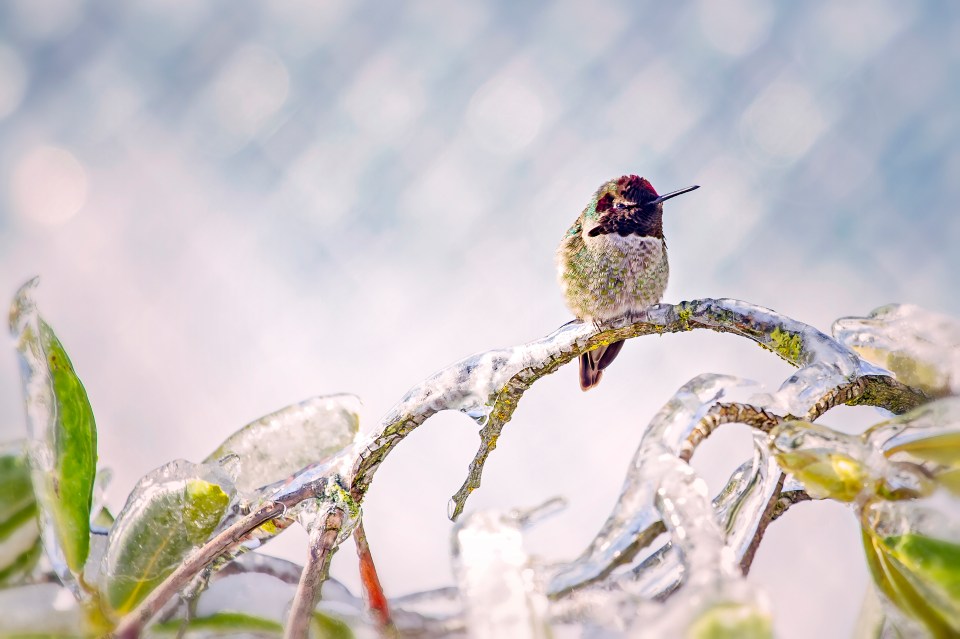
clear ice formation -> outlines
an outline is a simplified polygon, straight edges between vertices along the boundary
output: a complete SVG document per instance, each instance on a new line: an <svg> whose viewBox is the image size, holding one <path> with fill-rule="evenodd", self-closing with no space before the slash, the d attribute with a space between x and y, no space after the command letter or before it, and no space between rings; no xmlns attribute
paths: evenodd
<svg viewBox="0 0 960 639"><path fill-rule="evenodd" d="M484 461L495 447L501 430L511 416L523 392L540 377L553 372L581 352L605 341L653 333L686 331L696 326L738 334L753 340L801 368L776 391L758 404L776 411L801 417L828 392L865 375L886 375L887 371L864 361L850 349L814 328L759 306L731 299L705 299L676 305L662 304L651 307L643 321L631 324L621 319L599 328L589 323L571 322L545 337L517 347L490 351L466 358L436 373L414 388L381 419L379 432L369 440L354 471L354 491L363 494L376 468L399 441L433 414L443 410L456 410L466 413L481 425L481 445L469 469L467 480L453 498L449 514L453 520L460 514L470 493L479 486Z"/></svg>
<svg viewBox="0 0 960 639"><path fill-rule="evenodd" d="M341 394L315 397L279 410L254 421L233 434L208 457L206 461L213 461L229 455L235 455L240 465L236 482L237 489L244 493L281 480L307 466L337 453L352 443L359 430L360 400L354 395Z"/></svg>
<svg viewBox="0 0 960 639"><path fill-rule="evenodd" d="M960 321L913 305L893 304L874 309L868 317L848 317L837 320L831 331L839 342L855 350L864 358L892 371L901 382L921 389L933 396L960 393Z"/></svg>
<svg viewBox="0 0 960 639"><path fill-rule="evenodd" d="M534 583L536 576L523 547L523 538L520 518L515 515L486 511L472 514L456 526L453 532L453 563L459 591L463 597L465 625L475 639L498 639L502 637L521 639L545 639L551 636L547 618L548 602L543 589Z"/></svg>

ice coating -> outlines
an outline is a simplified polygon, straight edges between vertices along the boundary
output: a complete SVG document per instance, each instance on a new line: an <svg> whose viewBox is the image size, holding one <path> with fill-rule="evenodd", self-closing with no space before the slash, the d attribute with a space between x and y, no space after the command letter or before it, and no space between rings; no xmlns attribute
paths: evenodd
<svg viewBox="0 0 960 639"><path fill-rule="evenodd" d="M713 504L719 522L724 532L727 546L732 549L740 566L748 566L756 549L755 545L765 512L773 500L777 498L782 489L781 482L783 475L775 458L770 454L766 436L757 432L754 436L754 456L734 472L727 484L715 498Z"/></svg>
<svg viewBox="0 0 960 639"><path fill-rule="evenodd" d="M650 422L630 465L616 505L600 531L580 558L562 569L551 579L549 589L550 593L559 593L602 577L615 565L629 559L629 554L651 543L663 530L657 525L661 520L661 514L655 509L656 481L648 474L647 461L651 455L666 451L678 454L687 436L710 407L722 399L728 399L735 394L747 394L759 388L755 383L724 375L705 374L692 379L677 392Z"/></svg>
<svg viewBox="0 0 960 639"><path fill-rule="evenodd" d="M355 473L358 479L358 490L365 490L373 472L393 446L432 415L444 410L456 410L466 414L483 426L481 453L484 458L495 445L495 439L503 423L509 419L512 409L501 406L496 413L498 393L508 382L525 371L534 368L560 353L572 353L575 345L584 343L594 331L592 326L572 321L543 338L514 348L488 351L468 357L436 373L411 389L380 421L379 433L370 438ZM538 376L530 375L527 383L532 383Z"/></svg>
<svg viewBox="0 0 960 639"><path fill-rule="evenodd" d="M458 410L473 416L481 425L481 445L470 466L467 479L453 498L450 513L452 520L459 515L470 493L479 486L484 462L496 444L503 426L510 418L523 393L536 380L598 345L645 334L686 331L701 327L748 337L801 369L775 393L761 401L762 406L802 417L828 393L865 375L883 375L887 372L863 361L854 352L812 327L759 306L732 299L705 299L676 304L662 304L651 307L641 321L630 323L625 317L601 326L576 322L568 323L546 337L513 348L490 351L469 357L442 370L415 387L381 419L378 434L370 438L355 468L354 492L359 496L365 491L376 468L400 440L434 414L442 410Z"/></svg>
<svg viewBox="0 0 960 639"><path fill-rule="evenodd" d="M645 620L641 626L632 628L631 636L691 636L691 630L704 615L717 615L717 611L737 610L730 621L722 616L712 623L724 623L731 631L742 630L744 618L750 628L758 626L761 636L772 636L764 628L769 622L764 603L747 584L740 573L734 553L726 544L723 532L714 515L714 509L707 495L706 485L691 467L666 450L661 455L651 455L645 460L646 472L651 481L657 481L656 504L684 569L684 587L679 596L669 599L652 624Z"/></svg>
<svg viewBox="0 0 960 639"><path fill-rule="evenodd" d="M524 548L520 519L516 516L489 511L483 511L471 515L458 524L453 530L453 546L454 568L463 605L466 623L470 636L479 639L498 639L504 637L523 639L543 639L552 636L547 621L548 602L542 586L535 577Z"/></svg>
<svg viewBox="0 0 960 639"><path fill-rule="evenodd" d="M229 437L206 460L213 461L228 455L236 455L241 466L235 484L240 492L248 492L254 489L280 480L313 463L321 461L353 443L359 429L360 399L353 395L339 394L312 398L276 411L245 426Z"/></svg>
<svg viewBox="0 0 960 639"><path fill-rule="evenodd" d="M888 620L899 632L899 636L960 636L960 590L957 585L957 576L960 571L960 499L944 491L940 491L930 497L918 500L892 501L875 500L866 504L861 512L861 522L864 528L864 543L870 567L877 584Z"/></svg>
<svg viewBox="0 0 960 639"><path fill-rule="evenodd" d="M43 356L31 335L35 336L39 333L37 308L31 297L33 290L39 285L39 278L35 277L22 286L18 291L11 306L9 316L9 330L19 345L21 377L23 381L29 439L26 448L30 457L34 486L44 486L47 482L46 478L54 475L55 456L52 446L53 437L47 433L55 427L54 404L52 382L46 374ZM79 595L79 587L68 567L56 533L56 524L52 515L53 508L49 503L53 496L49 491L36 490L38 501L41 505L39 517L42 538L45 552L61 582L75 593Z"/></svg>
<svg viewBox="0 0 960 639"><path fill-rule="evenodd" d="M865 441L879 448L891 459L905 459L913 461L933 461L945 464L951 463L960 465L960 459L956 458L960 451L960 397L954 396L933 401L903 415L873 426L864 433L863 437ZM954 442L952 446L945 446L947 437Z"/></svg>
<svg viewBox="0 0 960 639"><path fill-rule="evenodd" d="M874 310L866 317L853 317L841 318L835 322L832 331L838 341L856 350L862 357L890 370L905 384L917 387L932 395L955 394L960 393L960 321L913 305L903 304L891 304Z"/></svg>

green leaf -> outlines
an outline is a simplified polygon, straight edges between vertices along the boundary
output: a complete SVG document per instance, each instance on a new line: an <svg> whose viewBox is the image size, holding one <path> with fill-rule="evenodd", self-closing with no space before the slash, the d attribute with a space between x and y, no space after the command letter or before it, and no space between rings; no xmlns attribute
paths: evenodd
<svg viewBox="0 0 960 639"><path fill-rule="evenodd" d="M9 520L17 513L36 503L31 481L29 463L22 444L15 444L4 450L0 450L0 537L2 537L3 524Z"/></svg>
<svg viewBox="0 0 960 639"><path fill-rule="evenodd" d="M61 344L49 326L39 319L41 344L47 356L48 367L53 379L54 394L56 402L57 426L55 433L55 490L58 500L53 514L60 534L60 541L68 565L75 574L81 571L89 551L89 538L92 498L97 458L97 435L93 413L84 388Z"/></svg>
<svg viewBox="0 0 960 639"><path fill-rule="evenodd" d="M869 474L860 462L847 455L820 450L778 453L775 457L780 466L801 482L808 493L815 498L829 498L846 502L854 501L863 490L865 485L870 478Z"/></svg>
<svg viewBox="0 0 960 639"><path fill-rule="evenodd" d="M150 634L167 635L177 635L184 629L188 635L192 632L202 632L202 636L233 636L239 633L273 634L280 636L284 632L281 624L275 621L236 612L218 612L208 616L194 619L185 623L181 620L173 620L152 625L150 629Z"/></svg>
<svg viewBox="0 0 960 639"><path fill-rule="evenodd" d="M928 461L944 465L960 466L960 432L950 432L901 443L884 451L885 456L890 457L898 453L906 453L921 461Z"/></svg>
<svg viewBox="0 0 960 639"><path fill-rule="evenodd" d="M33 280L20 289L11 310L10 323L21 359L22 378L31 437L31 461L34 492L41 506L45 545L55 564L60 556L74 575L79 575L89 552L90 518L97 457L97 435L93 413L85 390L63 346L51 328L39 315L29 294L37 280Z"/></svg>
<svg viewBox="0 0 960 639"><path fill-rule="evenodd" d="M104 559L105 599L114 613L122 614L131 610L181 563L187 554L207 540L220 521L230 500L228 493L218 484L199 478L195 470L203 468L184 462L173 462L141 480L111 530Z"/></svg>
<svg viewBox="0 0 960 639"><path fill-rule="evenodd" d="M686 633L687 639L768 639L773 637L772 625L769 616L751 606L733 602L728 602L713 606L702 613L689 626Z"/></svg>
<svg viewBox="0 0 960 639"><path fill-rule="evenodd" d="M21 442L0 450L0 587L16 583L31 572L42 552L39 524L37 517L38 510L32 487L29 464Z"/></svg>
<svg viewBox="0 0 960 639"><path fill-rule="evenodd" d="M960 548L957 544L912 533L883 538L864 528L863 540L869 566L874 580L883 594L904 613L920 622L934 638L960 636Z"/></svg>
<svg viewBox="0 0 960 639"><path fill-rule="evenodd" d="M354 639L354 634L348 625L342 621L319 611L314 611L311 623L310 634L313 639Z"/></svg>

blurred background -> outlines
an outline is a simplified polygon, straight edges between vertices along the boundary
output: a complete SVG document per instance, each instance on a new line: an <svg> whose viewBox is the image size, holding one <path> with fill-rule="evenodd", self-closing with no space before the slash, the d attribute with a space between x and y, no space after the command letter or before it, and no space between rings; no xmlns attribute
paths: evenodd
<svg viewBox="0 0 960 639"><path fill-rule="evenodd" d="M116 512L140 475L176 457L200 461L232 431L266 413L310 396L348 390L362 397L368 426L427 374L474 352L531 341L570 319L555 282L554 247L602 181L630 172L646 176L662 192L697 183L703 188L665 206L672 279L666 300L731 296L762 304L828 331L833 320L897 300L960 315L960 221L955 208L960 185L960 5L920 1L660 3L621 0L501 3L185 0L9 0L0 5L0 292L9 297L31 275L43 276L37 300L82 375L97 417L101 463L115 471L108 501ZM572 365L539 382L523 399L467 509L528 507L562 494L570 507L530 533L530 551L551 560L575 558L597 531L614 502L643 426L680 385L699 372L726 372L778 386L791 369L744 339L701 333L632 340L596 390L581 394ZM384 463L365 504L367 532L389 595L450 584L448 500L461 483L478 441L475 424L460 414L442 414L417 431ZM800 504L770 528L750 576L770 596L780 637L847 637L853 628L868 579L854 516L840 505ZM747 431L732 427L704 445L693 461L715 491L750 452ZM25 428L13 348L0 361L0 440L22 437ZM869 408L831 412L825 422L855 431L883 417ZM268 549L302 563L305 536L291 530ZM335 557L333 574L357 590L358 576L350 547Z"/></svg>

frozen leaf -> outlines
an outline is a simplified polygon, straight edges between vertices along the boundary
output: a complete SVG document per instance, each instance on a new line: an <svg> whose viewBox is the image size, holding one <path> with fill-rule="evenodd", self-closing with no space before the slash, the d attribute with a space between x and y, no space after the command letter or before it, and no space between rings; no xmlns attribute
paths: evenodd
<svg viewBox="0 0 960 639"><path fill-rule="evenodd" d="M717 604L700 614L690 625L685 636L689 639L767 639L773 637L771 618L753 606L735 602Z"/></svg>
<svg viewBox="0 0 960 639"><path fill-rule="evenodd" d="M833 334L841 342L857 351L862 357L893 372L901 382L918 388L933 396L960 392L960 321L913 305L894 304L874 309L867 318L850 317L837 320L833 327Z"/></svg>
<svg viewBox="0 0 960 639"><path fill-rule="evenodd" d="M924 474L955 494L960 496L960 397L948 397L928 403L906 414L876 425L864 433L864 440L881 450L886 457L892 461L923 467Z"/></svg>
<svg viewBox="0 0 960 639"><path fill-rule="evenodd" d="M343 394L317 397L286 407L252 422L229 437L206 461L214 461L228 455L236 455L239 459L240 470L236 481L238 490L245 492L283 479L304 467L321 461L352 444L359 429L359 399L353 395Z"/></svg>
<svg viewBox="0 0 960 639"><path fill-rule="evenodd" d="M313 639L353 639L354 634L348 625L342 621L336 618L315 610L312 617L310 627L310 634Z"/></svg>
<svg viewBox="0 0 960 639"><path fill-rule="evenodd" d="M211 615L193 619L189 621L175 620L155 624L149 628L149 636L181 636L199 638L211 637L234 636L240 634L251 633L259 636L268 635L283 636L283 627L279 622L238 612L218 612Z"/></svg>
<svg viewBox="0 0 960 639"><path fill-rule="evenodd" d="M0 586L15 583L34 567L42 551L42 546L37 516L37 506L32 487L29 463L21 443L16 443L0 450Z"/></svg>
<svg viewBox="0 0 960 639"><path fill-rule="evenodd" d="M960 543L960 522L957 518L960 506L955 500L943 504L922 500L906 502L872 502L864 508L862 515L864 547L873 578L886 598L903 612L923 624L931 635L937 637L952 637L960 634Z"/></svg>
<svg viewBox="0 0 960 639"><path fill-rule="evenodd" d="M40 506L44 545L59 574L66 579L65 565L74 576L79 574L88 555L92 497L97 457L97 437L94 417L84 388L58 338L40 316L29 294L37 282L35 278L22 287L14 300L10 314L10 329L17 342L31 442L30 451L34 490Z"/></svg>
<svg viewBox="0 0 960 639"><path fill-rule="evenodd" d="M829 498L847 502L853 501L866 489L873 489L877 481L861 458L863 454L863 448L858 439L838 433L818 424L797 421L784 423L774 428L769 437L776 459L783 469L791 474L804 485L807 492L815 499Z"/></svg>
<svg viewBox="0 0 960 639"><path fill-rule="evenodd" d="M183 461L175 461L160 468L140 480L117 519L110 533L102 570L103 594L112 611L119 615L131 610L156 586L178 566L187 554L207 540L220 522L230 501L232 489L225 478L217 476L215 467L196 465Z"/></svg>

